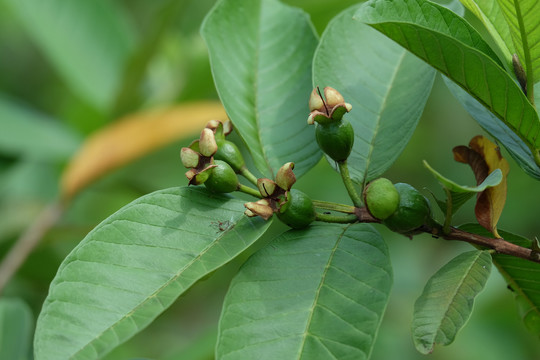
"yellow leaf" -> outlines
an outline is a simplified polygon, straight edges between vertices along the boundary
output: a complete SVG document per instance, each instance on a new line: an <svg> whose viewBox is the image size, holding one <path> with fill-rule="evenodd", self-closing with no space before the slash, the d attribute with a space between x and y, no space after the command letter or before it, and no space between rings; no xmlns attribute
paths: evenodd
<svg viewBox="0 0 540 360"><path fill-rule="evenodd" d="M129 115L91 135L84 143L76 155L71 159L62 176L61 185L62 198L68 200L91 183L109 172L174 141L200 132L210 119L226 120L226 114L221 104L213 101L198 102L188 103L169 108L156 109Z"/></svg>
<svg viewBox="0 0 540 360"><path fill-rule="evenodd" d="M475 210L475 214L479 224L493 233L496 237L500 237L497 231L496 225L501 215L505 204L507 191L507 176L509 172L509 164L501 155L499 147L488 139L482 136L476 136L469 142L469 147L459 146L453 149L455 161L466 163L470 165L476 177L477 185L483 182L486 177L496 169L500 169L504 178L499 185L489 188L478 194Z"/></svg>

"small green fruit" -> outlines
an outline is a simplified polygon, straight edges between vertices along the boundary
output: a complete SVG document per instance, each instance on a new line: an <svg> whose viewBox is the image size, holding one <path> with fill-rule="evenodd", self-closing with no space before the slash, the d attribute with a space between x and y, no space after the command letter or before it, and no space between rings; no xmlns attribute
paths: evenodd
<svg viewBox="0 0 540 360"><path fill-rule="evenodd" d="M384 220L391 216L398 208L400 201L400 197L396 188L391 181L385 178L379 178L369 183L364 191L364 199L367 209L372 216L380 220Z"/></svg>
<svg viewBox="0 0 540 360"><path fill-rule="evenodd" d="M282 205L277 213L278 218L283 222L294 229L305 228L315 220L315 211L311 200L307 195L300 191L295 189L293 189L288 192L288 199L286 203Z"/></svg>
<svg viewBox="0 0 540 360"><path fill-rule="evenodd" d="M382 222L393 231L401 233L407 233L416 229L425 223L429 219L430 213L430 207L428 201L420 192L410 185L405 183L398 183L394 185L399 194L399 205L397 210L389 217Z"/></svg>
<svg viewBox="0 0 540 360"><path fill-rule="evenodd" d="M217 166L211 169L210 170L210 175L204 183L205 185L210 191L218 193L228 193L237 190L239 182L236 174L229 164L223 161L219 160L215 160L214 163Z"/></svg>
<svg viewBox="0 0 540 360"><path fill-rule="evenodd" d="M341 120L339 121L321 124L317 124L316 131L316 139L319 146L323 151L335 161L341 162L346 160L350 155L354 142L354 131L351 124L345 120Z"/></svg>
<svg viewBox="0 0 540 360"><path fill-rule="evenodd" d="M226 140L222 140L218 141L218 147L217 151L214 155L214 159L222 160L228 163L236 173L239 173L241 169L245 166L245 162L241 153L236 145L230 141Z"/></svg>

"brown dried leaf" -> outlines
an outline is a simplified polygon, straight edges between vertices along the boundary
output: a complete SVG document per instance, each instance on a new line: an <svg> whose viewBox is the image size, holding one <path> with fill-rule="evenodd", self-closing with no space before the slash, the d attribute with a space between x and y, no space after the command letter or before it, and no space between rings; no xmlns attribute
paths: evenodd
<svg viewBox="0 0 540 360"><path fill-rule="evenodd" d="M174 141L200 132L207 122L212 119L226 120L226 114L220 102L205 101L184 104L168 108L146 111L129 115L91 135L72 159L64 171L61 182L61 192L64 199L71 198L86 186L107 173Z"/></svg>
<svg viewBox="0 0 540 360"><path fill-rule="evenodd" d="M475 137L469 142L469 147L463 146L458 146L453 149L454 157L456 161L469 164L475 175L476 179L478 185L483 182L488 175L496 169L500 169L503 175L503 179L499 185L489 188L478 194L475 210L476 217L480 225L493 233L496 237L500 237L497 231L496 226L502 212L506 200L507 186L506 180L509 170L508 162L502 157L499 147L488 139L480 135Z"/></svg>

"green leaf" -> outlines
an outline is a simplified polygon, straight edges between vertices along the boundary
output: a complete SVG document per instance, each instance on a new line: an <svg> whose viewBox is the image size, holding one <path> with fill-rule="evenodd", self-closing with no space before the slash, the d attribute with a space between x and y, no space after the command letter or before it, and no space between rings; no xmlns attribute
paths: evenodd
<svg viewBox="0 0 540 360"><path fill-rule="evenodd" d="M33 330L33 318L32 311L26 303L19 299L2 298L0 301L0 359L20 360L27 359L31 359L31 341Z"/></svg>
<svg viewBox="0 0 540 360"><path fill-rule="evenodd" d="M451 180L448 179L435 170L424 160L423 163L426 168L435 176L444 189L446 189L449 196L444 204L444 208L439 202L439 205L444 214L447 212L447 208L450 204L452 215L468 200L474 195L485 190L487 188L496 186L503 180L503 176L501 170L497 169L490 173L481 184L475 187L459 185Z"/></svg>
<svg viewBox="0 0 540 360"><path fill-rule="evenodd" d="M358 6L347 9L339 15L329 24L322 37L314 59L314 84L322 87L330 86L338 90L352 106L352 111L344 117L352 123L355 133L355 140L352 152L348 162L352 178L357 182L364 183L379 176L389 168L405 147L415 129L431 90L435 73L431 68L394 43L367 26L352 18Z"/></svg>
<svg viewBox="0 0 540 360"><path fill-rule="evenodd" d="M0 133L0 151L11 155L42 160L59 161L63 161L68 160L79 147L81 140L75 133L63 125L61 122L57 121L17 103L6 97L0 96L0 117L2 125Z"/></svg>
<svg viewBox="0 0 540 360"><path fill-rule="evenodd" d="M151 322L195 282L228 262L253 243L266 229L270 223L257 218L248 218L243 215L244 207L242 201L211 194L200 188L185 187L163 190L147 195L126 206L100 224L66 257L52 283L37 323L34 346L36 359L76 359L99 358L141 330Z"/></svg>
<svg viewBox="0 0 540 360"><path fill-rule="evenodd" d="M510 29L506 21L499 5L498 1L488 0L461 0L461 3L479 19L484 25L493 39L495 43L501 51L508 66L511 69L512 54L514 54L515 50L510 32Z"/></svg>
<svg viewBox="0 0 540 360"><path fill-rule="evenodd" d="M526 328L540 337L540 264L530 261L508 255L500 254L493 254L493 261L515 295L517 304L524 321ZM528 248L532 248L532 241L521 236L498 229L499 234L507 241L520 246ZM467 224L460 226L460 229L466 231L489 237L492 237L489 232L477 224Z"/></svg>
<svg viewBox="0 0 540 360"><path fill-rule="evenodd" d="M431 353L435 344L447 345L453 342L457 333L467 321L472 311L475 297L481 292L490 274L492 261L488 251L470 251L459 255L446 264L433 275L426 285L421 296L417 300L414 307L413 321L412 325L414 342L417 350L423 354Z"/></svg>
<svg viewBox="0 0 540 360"><path fill-rule="evenodd" d="M110 106L119 85L124 65L133 47L133 30L126 21L116 2L104 0L80 1L45 0L5 0L6 4L13 10L29 34L70 87L80 96L101 110L105 110Z"/></svg>
<svg viewBox="0 0 540 360"><path fill-rule="evenodd" d="M499 120L495 115L463 89L444 76L443 78L449 90L469 113L480 125L485 130L499 141L503 145L523 171L532 177L540 180L540 167L536 164L535 159L529 148L517 134L513 131L504 123Z"/></svg>
<svg viewBox="0 0 540 360"><path fill-rule="evenodd" d="M217 90L230 119L250 150L257 168L265 177L272 177L283 164L291 161L295 163L295 172L298 176L306 172L319 161L321 154L315 141L314 129L306 124L309 113L308 102L311 91L311 64L317 41L317 37L306 13L301 10L287 6L275 0L220 0L206 18L201 31L209 49L211 65Z"/></svg>
<svg viewBox="0 0 540 360"><path fill-rule="evenodd" d="M504 71L494 54L471 26L458 16L444 8L423 0L401 0L395 1L380 0L368 2L359 11L356 16L363 16L365 21L403 46L443 73L463 88L501 120L527 144L531 151L536 163L540 164L540 123L537 112L510 75Z"/></svg>
<svg viewBox="0 0 540 360"><path fill-rule="evenodd" d="M514 45L520 60L528 75L533 75L532 84L540 80L540 3L538 0L497 0L500 6L508 24Z"/></svg>
<svg viewBox="0 0 540 360"><path fill-rule="evenodd" d="M285 233L250 258L233 280L226 296L220 323L216 356L222 359L368 359L373 347L378 328L387 303L392 281L392 272L386 245L380 235L372 226L365 224L349 225L323 224L311 226L305 230L292 230Z"/></svg>

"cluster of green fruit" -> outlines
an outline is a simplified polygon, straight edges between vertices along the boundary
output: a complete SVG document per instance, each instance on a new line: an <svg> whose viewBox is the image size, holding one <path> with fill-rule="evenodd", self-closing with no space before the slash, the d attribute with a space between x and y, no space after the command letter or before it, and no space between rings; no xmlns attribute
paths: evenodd
<svg viewBox="0 0 540 360"><path fill-rule="evenodd" d="M247 170L243 156L235 144L224 138L232 129L230 122L223 123L211 120L203 131L199 140L194 141L189 147L181 149L181 158L184 165L190 169L186 174L191 184L197 185L204 184L210 191L218 193L227 193L235 191L245 191L261 199L257 201L245 203L247 216L259 216L266 220L274 214L283 222L293 228L305 228L318 218L312 201L305 193L291 188L296 181L293 171L294 163L287 163L280 168L274 180L263 178L257 179ZM426 198L410 185L403 183L392 184L388 179L380 178L368 184L364 190L362 200L357 200L355 204L363 201L369 213L393 231L409 234L430 220L430 207ZM354 143L354 132L350 123L342 117L352 109L351 105L345 102L341 94L333 88L327 87L324 90L325 101L317 87L312 93L309 102L310 113L307 124L316 124L316 139L319 146L328 156L342 166L346 166L346 161L350 154ZM258 187L258 191L240 184L237 174L242 174Z"/></svg>

